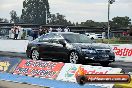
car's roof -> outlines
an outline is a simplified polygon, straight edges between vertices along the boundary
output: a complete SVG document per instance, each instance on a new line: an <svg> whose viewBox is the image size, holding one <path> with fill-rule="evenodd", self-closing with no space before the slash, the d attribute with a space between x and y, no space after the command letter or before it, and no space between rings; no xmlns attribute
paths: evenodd
<svg viewBox="0 0 132 88"><path fill-rule="evenodd" d="M78 34L80 33L68 32L52 32L50 33L59 34Z"/></svg>

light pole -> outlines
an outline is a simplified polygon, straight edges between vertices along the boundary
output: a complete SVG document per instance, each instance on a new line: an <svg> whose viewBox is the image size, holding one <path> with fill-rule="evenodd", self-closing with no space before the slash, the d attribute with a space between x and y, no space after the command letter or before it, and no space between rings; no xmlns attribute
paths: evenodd
<svg viewBox="0 0 132 88"><path fill-rule="evenodd" d="M46 18L45 16L46 21L45 21L47 25L47 6L45 4L45 12Z"/></svg>
<svg viewBox="0 0 132 88"><path fill-rule="evenodd" d="M112 3L116 1L114 0L108 0L108 35L107 33L108 37L108 42L109 44L110 34L110 24L109 20L110 10L110 4L114 4Z"/></svg>

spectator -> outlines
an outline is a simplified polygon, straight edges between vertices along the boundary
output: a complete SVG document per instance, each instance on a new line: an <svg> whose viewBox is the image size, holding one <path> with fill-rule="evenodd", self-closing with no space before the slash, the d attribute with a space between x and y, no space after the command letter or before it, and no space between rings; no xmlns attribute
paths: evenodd
<svg viewBox="0 0 132 88"><path fill-rule="evenodd" d="M41 26L39 29L39 35L41 36L43 33L43 28Z"/></svg>
<svg viewBox="0 0 132 88"><path fill-rule="evenodd" d="M11 32L14 33L14 27L12 26L11 28Z"/></svg>
<svg viewBox="0 0 132 88"><path fill-rule="evenodd" d="M60 27L56 29L58 32L62 32L62 29Z"/></svg>
<svg viewBox="0 0 132 88"><path fill-rule="evenodd" d="M44 34L48 33L48 30L45 28L40 27L39 32L39 34L40 36Z"/></svg>
<svg viewBox="0 0 132 88"><path fill-rule="evenodd" d="M127 32L123 32L123 34L122 32L123 36L127 36L128 35Z"/></svg>
<svg viewBox="0 0 132 88"><path fill-rule="evenodd" d="M64 30L64 32L69 32L70 30L67 26Z"/></svg>
<svg viewBox="0 0 132 88"><path fill-rule="evenodd" d="M49 32L53 32L51 31L53 30L50 26L49 31Z"/></svg>
<svg viewBox="0 0 132 88"><path fill-rule="evenodd" d="M14 30L14 39L17 39L18 37L19 32L20 32L18 27L15 27Z"/></svg>
<svg viewBox="0 0 132 88"><path fill-rule="evenodd" d="M26 35L26 32L23 28L22 32L23 30L22 34L21 39L25 39Z"/></svg>
<svg viewBox="0 0 132 88"><path fill-rule="evenodd" d="M32 33L33 40L37 38L38 36L38 32L35 28L34 30L33 28Z"/></svg>

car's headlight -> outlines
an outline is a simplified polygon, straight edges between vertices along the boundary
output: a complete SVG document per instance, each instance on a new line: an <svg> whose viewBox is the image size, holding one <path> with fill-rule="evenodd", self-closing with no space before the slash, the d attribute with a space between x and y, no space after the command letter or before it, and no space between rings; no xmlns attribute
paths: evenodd
<svg viewBox="0 0 132 88"><path fill-rule="evenodd" d="M95 50L83 49L82 48L82 52L92 53L96 53L96 51Z"/></svg>

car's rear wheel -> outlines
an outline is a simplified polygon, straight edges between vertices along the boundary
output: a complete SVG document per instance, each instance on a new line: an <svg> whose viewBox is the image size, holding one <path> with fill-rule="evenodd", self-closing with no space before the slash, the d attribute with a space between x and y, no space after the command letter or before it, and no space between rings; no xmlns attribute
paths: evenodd
<svg viewBox="0 0 132 88"><path fill-rule="evenodd" d="M99 63L103 66L108 66L110 62L101 62Z"/></svg>
<svg viewBox="0 0 132 88"><path fill-rule="evenodd" d="M32 49L31 58L33 60L39 60L40 58L39 52L35 49L33 51Z"/></svg>
<svg viewBox="0 0 132 88"><path fill-rule="evenodd" d="M79 58L78 53L73 51L73 52L70 53L69 58L70 63L77 64L79 60Z"/></svg>

